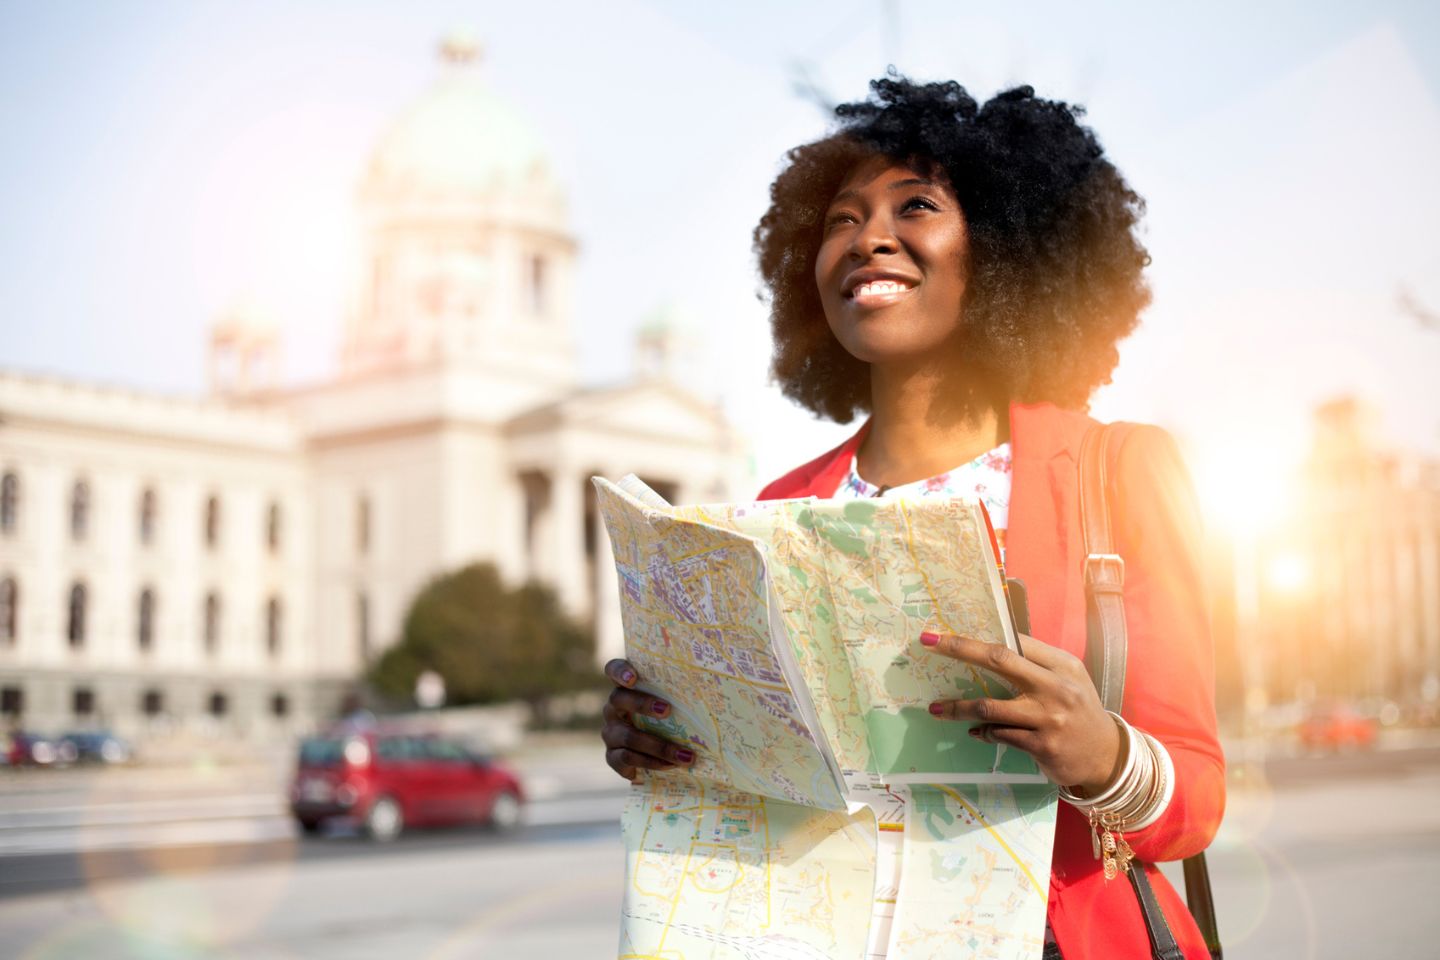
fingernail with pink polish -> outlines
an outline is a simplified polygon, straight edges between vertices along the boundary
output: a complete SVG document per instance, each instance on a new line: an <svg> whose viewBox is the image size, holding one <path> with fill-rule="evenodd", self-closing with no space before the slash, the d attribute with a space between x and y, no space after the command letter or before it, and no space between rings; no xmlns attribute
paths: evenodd
<svg viewBox="0 0 1440 960"><path fill-rule="evenodd" d="M637 676L634 670L628 668L621 672L621 682L626 685L632 684L636 681Z"/></svg>
<svg viewBox="0 0 1440 960"><path fill-rule="evenodd" d="M664 717L670 712L670 704L662 700L657 700L652 701L651 709L653 714L658 717Z"/></svg>
<svg viewBox="0 0 1440 960"><path fill-rule="evenodd" d="M931 703L928 708L931 714L938 717L943 714L945 709L944 704L940 703Z"/></svg>
<svg viewBox="0 0 1440 960"><path fill-rule="evenodd" d="M675 756L678 762L686 764L690 763L695 759L695 754L690 749L680 749L675 752Z"/></svg>
<svg viewBox="0 0 1440 960"><path fill-rule="evenodd" d="M924 646L931 647L936 646L940 639L939 635L935 633L926 631L921 633L920 637L920 641Z"/></svg>

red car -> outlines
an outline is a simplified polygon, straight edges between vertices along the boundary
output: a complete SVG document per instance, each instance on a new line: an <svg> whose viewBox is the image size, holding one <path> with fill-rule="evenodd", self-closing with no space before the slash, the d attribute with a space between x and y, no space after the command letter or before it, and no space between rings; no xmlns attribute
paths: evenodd
<svg viewBox="0 0 1440 960"><path fill-rule="evenodd" d="M4 755L0 760L14 766L52 766L62 759L56 746L51 740L32 733L22 731L8 735L0 734L0 750Z"/></svg>
<svg viewBox="0 0 1440 960"><path fill-rule="evenodd" d="M1301 746L1315 751L1319 749L1338 750L1349 748L1368 748L1373 746L1377 735L1377 722L1344 705L1326 705L1315 709L1298 725L1297 734Z"/></svg>
<svg viewBox="0 0 1440 960"><path fill-rule="evenodd" d="M475 754L453 740L433 735L377 730L342 730L302 741L290 799L290 811L305 834L316 834L327 819L342 818L358 822L366 834L376 840L391 840L407 827L481 822L499 830L513 830L521 821L524 795L517 777L502 764Z"/></svg>

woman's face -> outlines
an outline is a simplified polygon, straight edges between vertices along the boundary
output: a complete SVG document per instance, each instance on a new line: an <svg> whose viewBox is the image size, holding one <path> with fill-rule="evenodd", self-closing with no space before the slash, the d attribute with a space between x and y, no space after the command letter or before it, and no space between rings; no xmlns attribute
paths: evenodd
<svg viewBox="0 0 1440 960"><path fill-rule="evenodd" d="M815 276L827 322L842 346L856 358L869 363L922 359L953 343L960 326L968 260L968 237L965 220L953 190L947 183L881 156L859 164L839 189L826 211Z"/></svg>

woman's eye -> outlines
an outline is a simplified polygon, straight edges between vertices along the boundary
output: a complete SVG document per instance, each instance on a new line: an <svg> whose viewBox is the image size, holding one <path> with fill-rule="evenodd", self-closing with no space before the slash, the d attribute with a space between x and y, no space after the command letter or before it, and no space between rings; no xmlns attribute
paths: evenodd
<svg viewBox="0 0 1440 960"><path fill-rule="evenodd" d="M901 212L908 212L917 209L922 209L934 211L938 210L938 206L927 197L919 196L908 198L902 205Z"/></svg>
<svg viewBox="0 0 1440 960"><path fill-rule="evenodd" d="M844 224L857 222L852 214L843 211L831 214L825 219L825 227L827 230L833 227Z"/></svg>

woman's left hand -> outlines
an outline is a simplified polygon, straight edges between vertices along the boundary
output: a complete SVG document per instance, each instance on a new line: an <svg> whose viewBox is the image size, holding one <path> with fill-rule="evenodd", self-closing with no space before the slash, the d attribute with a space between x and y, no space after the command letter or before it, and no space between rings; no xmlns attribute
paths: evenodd
<svg viewBox="0 0 1440 960"><path fill-rule="evenodd" d="M1023 657L1005 646L964 637L921 634L921 643L933 652L984 668L1010 682L1017 691L1014 698L939 701L930 705L930 712L939 718L977 722L969 734L987 742L1009 745L1031 754L1046 777L1059 784L1091 794L1112 783L1124 761L1124 742L1117 725L1103 707L1083 663L1074 656L1029 636L1022 636Z"/></svg>

